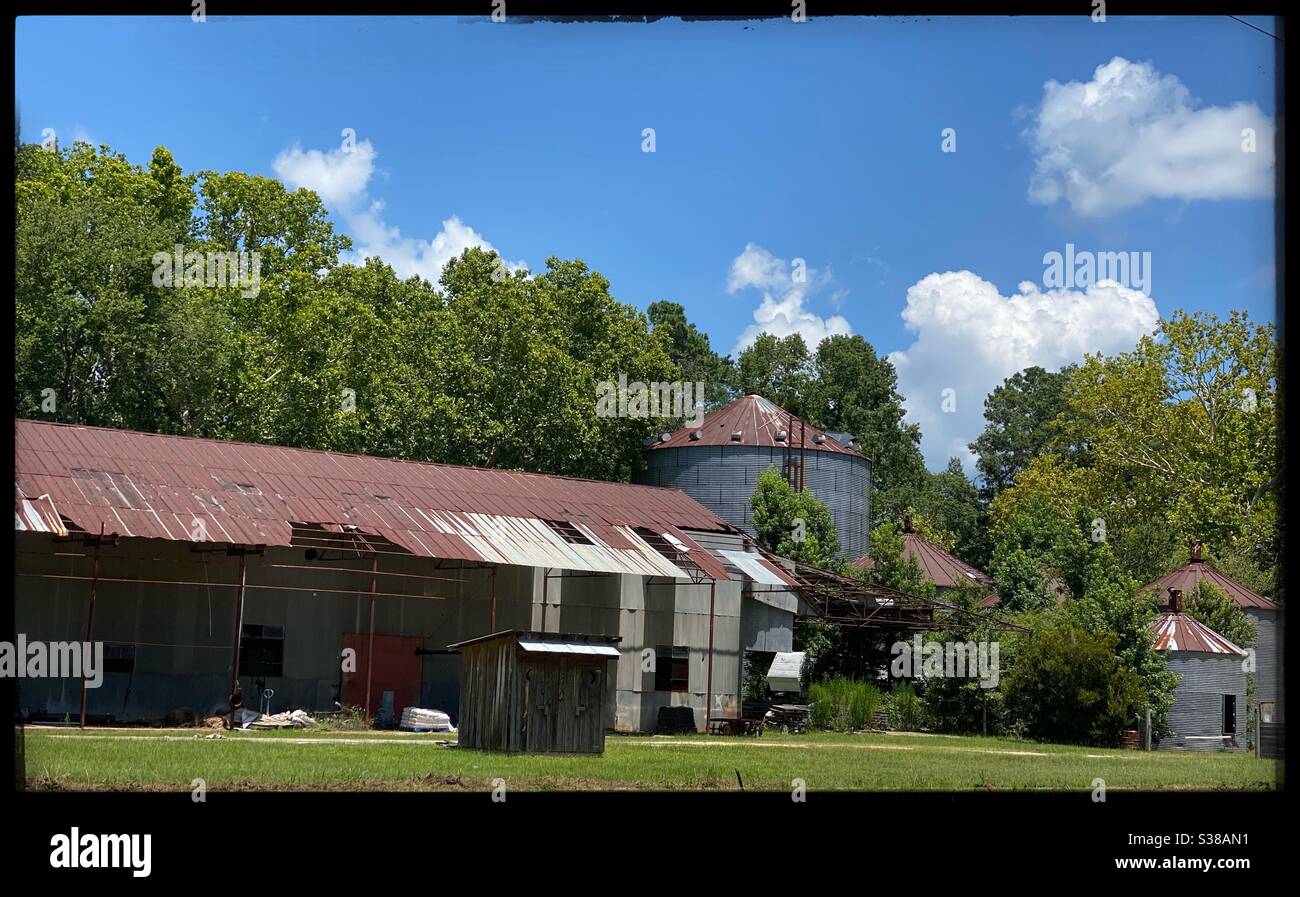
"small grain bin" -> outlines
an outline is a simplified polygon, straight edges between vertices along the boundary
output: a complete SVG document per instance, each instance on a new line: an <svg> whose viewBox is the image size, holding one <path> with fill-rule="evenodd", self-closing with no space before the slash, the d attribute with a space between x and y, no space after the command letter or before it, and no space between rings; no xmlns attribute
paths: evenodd
<svg viewBox="0 0 1300 897"><path fill-rule="evenodd" d="M1243 663L1247 653L1185 612L1180 589L1169 589L1169 602L1162 613L1150 625L1153 647L1165 655L1167 669L1181 676L1167 717L1171 734L1158 742L1157 750L1207 751L1212 750L1244 750L1246 746L1246 715L1247 677Z"/></svg>
<svg viewBox="0 0 1300 897"><path fill-rule="evenodd" d="M609 662L618 658L617 636L563 634L508 630L447 646L461 654L461 692L458 742L461 747L491 751L545 753L602 753L604 749L604 708Z"/></svg>

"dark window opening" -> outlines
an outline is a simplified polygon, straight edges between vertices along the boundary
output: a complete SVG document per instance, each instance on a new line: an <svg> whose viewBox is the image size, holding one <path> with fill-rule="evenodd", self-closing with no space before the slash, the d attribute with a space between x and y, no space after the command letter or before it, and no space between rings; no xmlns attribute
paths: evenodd
<svg viewBox="0 0 1300 897"><path fill-rule="evenodd" d="M567 542L573 544L593 545L594 543L572 523L563 521L546 520L546 524L557 534Z"/></svg>
<svg viewBox="0 0 1300 897"><path fill-rule="evenodd" d="M655 691L682 692L688 691L689 677L689 649L684 646L656 646Z"/></svg>
<svg viewBox="0 0 1300 897"><path fill-rule="evenodd" d="M1223 695L1223 734L1236 734L1236 695Z"/></svg>
<svg viewBox="0 0 1300 897"><path fill-rule="evenodd" d="M282 675L284 644L284 627L256 624L243 624L242 629L239 664L239 676L278 677Z"/></svg>
<svg viewBox="0 0 1300 897"><path fill-rule="evenodd" d="M107 673L133 673L136 649L134 645L120 644L105 644L104 653L103 670Z"/></svg>

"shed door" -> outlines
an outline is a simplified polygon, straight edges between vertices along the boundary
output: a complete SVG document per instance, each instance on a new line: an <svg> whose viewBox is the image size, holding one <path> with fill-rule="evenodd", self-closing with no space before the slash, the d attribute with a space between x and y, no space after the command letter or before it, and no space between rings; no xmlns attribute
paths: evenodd
<svg viewBox="0 0 1300 897"><path fill-rule="evenodd" d="M555 750L557 718L556 696L559 691L559 664L555 662L525 660L522 664L524 683L524 749L532 753Z"/></svg>
<svg viewBox="0 0 1300 897"><path fill-rule="evenodd" d="M573 748L580 751L599 752L603 749L603 739L604 727L603 686L605 671L604 666L593 664L584 664L577 667L578 684L577 689L577 697L573 711L578 739Z"/></svg>

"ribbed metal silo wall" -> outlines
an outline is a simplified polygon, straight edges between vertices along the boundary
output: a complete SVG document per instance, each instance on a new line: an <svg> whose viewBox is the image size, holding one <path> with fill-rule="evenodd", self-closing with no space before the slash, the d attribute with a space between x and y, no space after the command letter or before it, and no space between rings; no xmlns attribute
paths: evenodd
<svg viewBox="0 0 1300 897"><path fill-rule="evenodd" d="M1173 734L1161 740L1158 750L1207 751L1224 750L1244 750L1247 742L1246 675L1242 667L1243 658L1236 655L1170 651L1166 660L1167 669L1179 673L1181 678L1175 693L1175 701L1169 712L1168 721ZM1236 695L1236 738L1223 737L1223 697L1228 694Z"/></svg>
<svg viewBox="0 0 1300 897"><path fill-rule="evenodd" d="M758 476L769 467L783 468L786 452L781 447L736 446L702 446L656 449L645 452L647 467L639 479L642 483L676 487L702 503L733 525L752 534L750 501ZM828 506L841 543L841 556L854 558L866 553L868 534L870 464L865 458L840 453L806 451L805 487Z"/></svg>
<svg viewBox="0 0 1300 897"><path fill-rule="evenodd" d="M1259 635L1256 646L1255 699L1258 703L1275 702L1276 721L1282 720L1281 694L1282 670L1280 645L1281 637L1278 611L1253 608L1247 608L1244 613L1258 625Z"/></svg>

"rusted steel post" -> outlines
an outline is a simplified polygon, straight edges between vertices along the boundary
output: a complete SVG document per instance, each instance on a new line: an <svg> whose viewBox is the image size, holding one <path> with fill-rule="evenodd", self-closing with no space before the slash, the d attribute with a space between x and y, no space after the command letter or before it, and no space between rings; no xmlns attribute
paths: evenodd
<svg viewBox="0 0 1300 897"><path fill-rule="evenodd" d="M243 703L238 684L240 649L242 633L242 619L246 587L246 554L241 550L239 554L240 580L235 602L235 611L232 656L232 671L229 701L230 713L228 728L235 729L235 712Z"/></svg>
<svg viewBox="0 0 1300 897"><path fill-rule="evenodd" d="M371 719L371 694L374 651L375 608L376 601L378 554L372 556L372 577L370 603L367 670L364 710L364 718L368 723Z"/></svg>
<svg viewBox="0 0 1300 897"><path fill-rule="evenodd" d="M712 689L714 642L714 617L716 580L710 580L709 638L707 666L705 732L709 732L709 721L712 703Z"/></svg>
<svg viewBox="0 0 1300 897"><path fill-rule="evenodd" d="M82 647L82 679L79 728L84 730L87 705L87 658L93 655L90 647L93 643L93 626L96 603L100 555L100 549L103 538L103 525L102 522L99 536L95 543L86 633L85 640Z"/></svg>
<svg viewBox="0 0 1300 897"><path fill-rule="evenodd" d="M802 418L801 420L799 474L799 492L803 492L805 481L806 441L806 423Z"/></svg>

